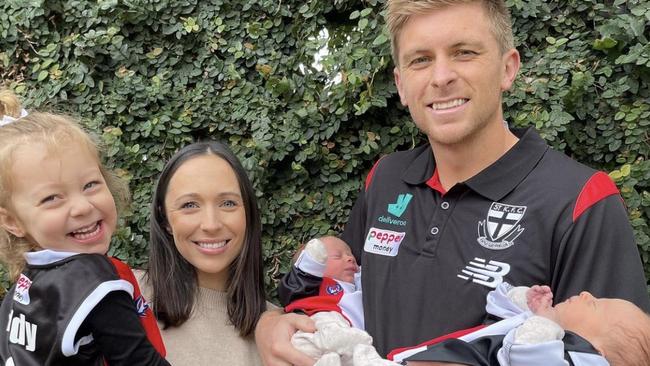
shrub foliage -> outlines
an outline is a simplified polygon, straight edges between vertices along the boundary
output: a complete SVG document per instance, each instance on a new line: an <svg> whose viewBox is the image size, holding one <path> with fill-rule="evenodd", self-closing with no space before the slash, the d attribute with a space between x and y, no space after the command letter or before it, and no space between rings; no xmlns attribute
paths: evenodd
<svg viewBox="0 0 650 366"><path fill-rule="evenodd" d="M130 182L134 202L113 242L111 253L138 266L146 261L149 204L154 182L165 161L178 148L194 140L211 138L228 142L248 169L257 191L263 215L267 287L271 290L278 273L285 271L294 248L305 239L341 229L368 170L382 154L412 147L424 141L397 97L393 81L388 35L382 27L382 0L297 1L293 0L97 0L4 0L0 5L0 75L4 84L18 92L30 109L53 109L75 114L107 144L108 163ZM552 146L591 166L608 172L622 190L645 267L650 272L650 147L648 129L650 122L650 7L646 0L508 0L523 66L513 91L506 95L504 106L506 118L514 126L534 125Z"/></svg>

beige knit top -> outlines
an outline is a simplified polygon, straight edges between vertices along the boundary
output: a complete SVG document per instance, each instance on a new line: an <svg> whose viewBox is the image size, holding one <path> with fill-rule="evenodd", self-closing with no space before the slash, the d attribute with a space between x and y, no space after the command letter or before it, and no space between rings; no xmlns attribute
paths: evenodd
<svg viewBox="0 0 650 366"><path fill-rule="evenodd" d="M220 291L199 287L197 297L192 314L188 320L179 327L172 327L161 331L167 354L167 359L173 366L216 366L220 365L237 366L263 366L253 337L242 338L230 322L227 311L227 294ZM151 292L142 280L142 271L134 271L145 296L149 299ZM267 308L275 307L267 302Z"/></svg>
<svg viewBox="0 0 650 366"><path fill-rule="evenodd" d="M227 297L225 292L203 288L199 288L198 297L192 314L188 320L179 327L169 328L161 331L167 352L167 359L172 365L179 366L187 365L196 366L212 366L217 365L240 366L251 366L262 365L253 337L242 338L229 320L227 312Z"/></svg>

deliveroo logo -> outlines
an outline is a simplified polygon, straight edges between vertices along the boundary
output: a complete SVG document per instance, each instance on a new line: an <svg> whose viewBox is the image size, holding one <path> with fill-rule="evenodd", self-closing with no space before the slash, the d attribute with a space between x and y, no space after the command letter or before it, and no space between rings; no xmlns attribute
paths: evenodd
<svg viewBox="0 0 650 366"><path fill-rule="evenodd" d="M405 211L409 203L413 196L412 194L399 194L396 202L388 205L387 211L391 214L395 216L400 217Z"/></svg>

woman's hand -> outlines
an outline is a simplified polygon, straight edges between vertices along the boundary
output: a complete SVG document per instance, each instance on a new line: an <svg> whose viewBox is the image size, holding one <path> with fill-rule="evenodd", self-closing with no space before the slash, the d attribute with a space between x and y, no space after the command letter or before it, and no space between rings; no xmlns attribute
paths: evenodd
<svg viewBox="0 0 650 366"><path fill-rule="evenodd" d="M291 338L298 329L305 332L315 332L316 330L314 323L308 316L291 313L284 314L280 308L275 310L269 310L263 313L256 327L255 334L255 338L258 350L265 366L313 366L316 361L308 356L300 352L293 347L291 343Z"/></svg>

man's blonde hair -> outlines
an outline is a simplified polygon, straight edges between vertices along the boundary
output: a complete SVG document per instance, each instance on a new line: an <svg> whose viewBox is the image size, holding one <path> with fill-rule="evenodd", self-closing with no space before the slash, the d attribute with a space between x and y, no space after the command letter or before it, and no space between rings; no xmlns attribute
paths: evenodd
<svg viewBox="0 0 650 366"><path fill-rule="evenodd" d="M395 65L399 67L398 50L398 39L403 28L411 16L427 14L454 5L463 4L480 3L485 10L491 25L492 32L498 43L502 54L514 47L514 43L510 13L503 0L388 0L386 6L386 14L385 16L386 26L390 34L392 55Z"/></svg>

